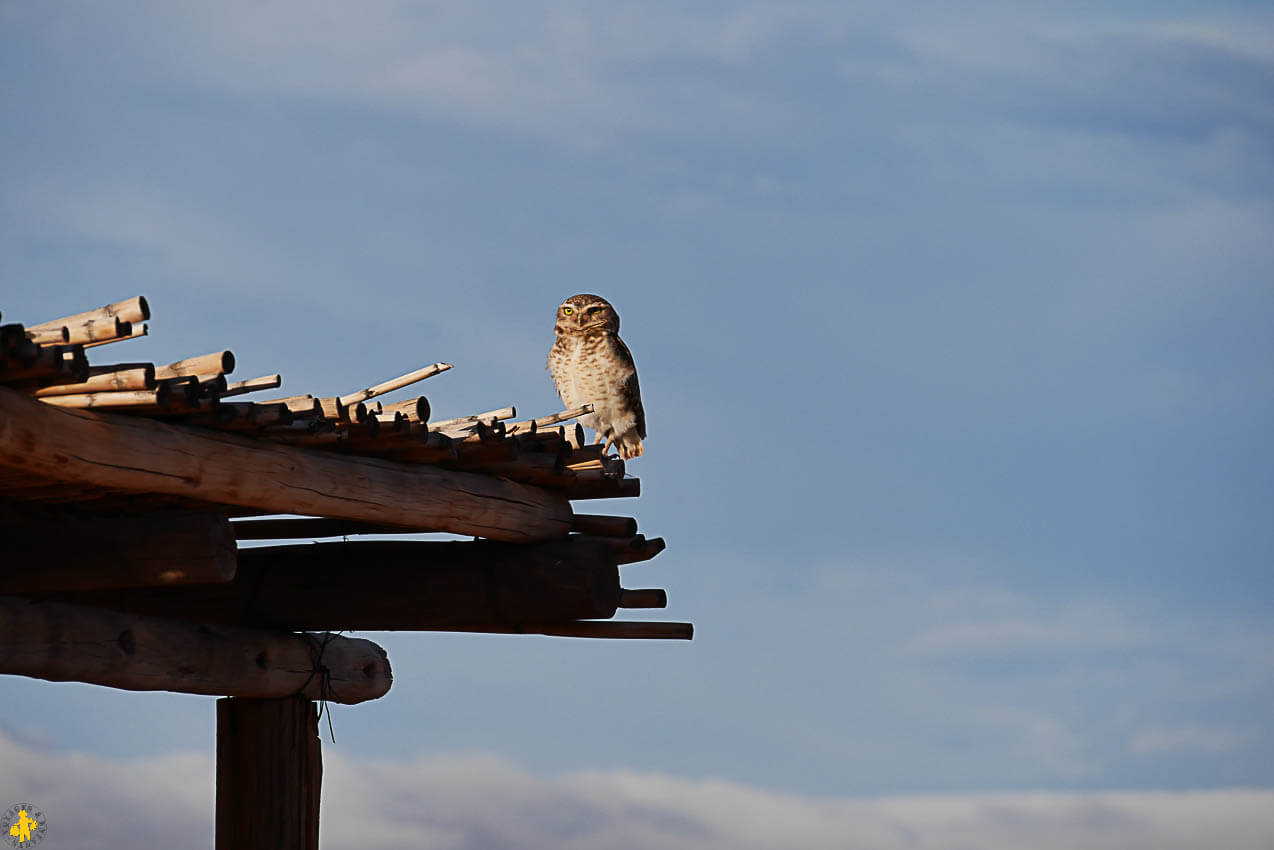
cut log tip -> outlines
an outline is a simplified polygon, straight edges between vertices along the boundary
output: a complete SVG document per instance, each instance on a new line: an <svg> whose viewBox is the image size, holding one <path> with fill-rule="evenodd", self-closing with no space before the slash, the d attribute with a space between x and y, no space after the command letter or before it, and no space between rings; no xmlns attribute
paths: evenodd
<svg viewBox="0 0 1274 850"><path fill-rule="evenodd" d="M663 589L634 589L620 588L618 607L629 609L641 608L646 609L661 609L667 607L667 592Z"/></svg>

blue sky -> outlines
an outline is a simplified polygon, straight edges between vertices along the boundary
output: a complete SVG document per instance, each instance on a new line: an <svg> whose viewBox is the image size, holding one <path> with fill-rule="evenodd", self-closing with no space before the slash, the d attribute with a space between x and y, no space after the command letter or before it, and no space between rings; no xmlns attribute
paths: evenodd
<svg viewBox="0 0 1274 850"><path fill-rule="evenodd" d="M529 414L558 409L544 366L554 307L570 293L599 292L616 304L639 367L650 426L641 500L584 506L634 515L670 548L655 561L625 568L625 584L669 588L669 616L697 623L693 644L661 645L478 636L382 634L397 676L386 700L335 712L339 759L488 759L541 777L622 771L820 797L1271 788L1274 783L1274 459L1268 440L1274 421L1274 15L1256 3L789 3L619 3L5 3L0 9L0 307L6 320L36 321L142 293L153 303L152 337L100 356L161 361L229 346L244 378L280 370L291 392L339 393L438 359L457 365L425 386L438 417L514 404ZM211 700L0 679L0 723L13 744L110 761L212 752Z"/></svg>

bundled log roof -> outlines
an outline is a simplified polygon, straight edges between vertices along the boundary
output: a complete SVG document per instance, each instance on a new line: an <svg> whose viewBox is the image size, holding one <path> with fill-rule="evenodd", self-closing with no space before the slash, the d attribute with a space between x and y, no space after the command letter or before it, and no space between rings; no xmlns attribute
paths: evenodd
<svg viewBox="0 0 1274 850"><path fill-rule="evenodd" d="M634 518L574 513L571 501L638 496L641 483L626 475L623 461L586 442L576 418L592 410L587 406L524 419L511 407L436 421L423 394L388 402L384 397L453 368L439 362L340 396L280 395L281 376L235 379L236 359L228 349L164 364L116 361L125 341L148 334L149 305L140 297L48 322L0 325L0 523L7 551L0 569L9 598L0 598L0 672L97 682L118 687L262 696L302 692L354 703L389 689L389 662L376 644L328 634L318 651L329 681L342 683L332 694L293 662L319 644L306 632L354 629L419 629L609 637L690 638L690 624L611 620L619 608L664 608L664 590L621 588L617 567L654 558L665 543L638 533ZM106 642L111 663L78 662L66 653L68 630ZM353 540L362 534L398 535L438 531L474 537L473 541ZM330 543L239 548L237 541L335 539ZM343 670L330 669L334 658L351 659ZM252 669L247 679L227 652ZM166 643L162 652L141 636Z"/></svg>

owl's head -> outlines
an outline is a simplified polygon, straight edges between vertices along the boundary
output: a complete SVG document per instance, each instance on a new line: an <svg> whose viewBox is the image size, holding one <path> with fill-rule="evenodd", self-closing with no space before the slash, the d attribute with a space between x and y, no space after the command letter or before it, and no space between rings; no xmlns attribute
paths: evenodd
<svg viewBox="0 0 1274 850"><path fill-rule="evenodd" d="M569 298L559 306L556 317L555 332L559 335L570 333L579 333L600 328L616 333L619 329L619 317L610 303L599 296L590 294L579 294Z"/></svg>

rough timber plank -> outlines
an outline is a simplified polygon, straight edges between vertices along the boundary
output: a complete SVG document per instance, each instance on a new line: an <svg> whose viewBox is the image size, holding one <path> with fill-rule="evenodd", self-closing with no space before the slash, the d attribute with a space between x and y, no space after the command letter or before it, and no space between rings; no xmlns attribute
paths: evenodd
<svg viewBox="0 0 1274 850"><path fill-rule="evenodd" d="M45 504L34 509L0 501L0 522L5 557L0 558L0 586L6 593L21 594L79 591L106 588L194 585L227 582L234 578L237 562L234 536L226 517L217 511L164 510L131 515L98 515L56 510Z"/></svg>
<svg viewBox="0 0 1274 850"><path fill-rule="evenodd" d="M594 540L572 539L562 542L522 545L486 541L466 542L404 541L339 542L242 549L239 553L238 573L233 581L225 584L67 594L69 602L162 617L180 611L182 617L203 623L302 630L405 630L459 627L469 623L516 623L608 618L615 615L622 591L612 549Z"/></svg>
<svg viewBox="0 0 1274 850"><path fill-rule="evenodd" d="M351 705L385 695L391 685L392 675L385 651L370 640L331 635L326 638L249 628L201 625L189 622L141 616L52 601L0 596L0 674L21 675L53 681L76 681L136 691L167 691L192 694L279 698L297 694ZM315 672L320 653L325 676Z"/></svg>
<svg viewBox="0 0 1274 850"><path fill-rule="evenodd" d="M275 850L279 848L317 850L322 762L315 704L301 697L268 700L232 698L217 701L217 774L215 850Z"/></svg>
<svg viewBox="0 0 1274 850"><path fill-rule="evenodd" d="M126 492L164 494L279 513L304 514L426 528L511 542L528 542L564 538L571 529L572 511L566 497L539 488L482 475L302 449L208 430L171 425L143 418L55 408L0 386L0 467L66 482Z"/></svg>

